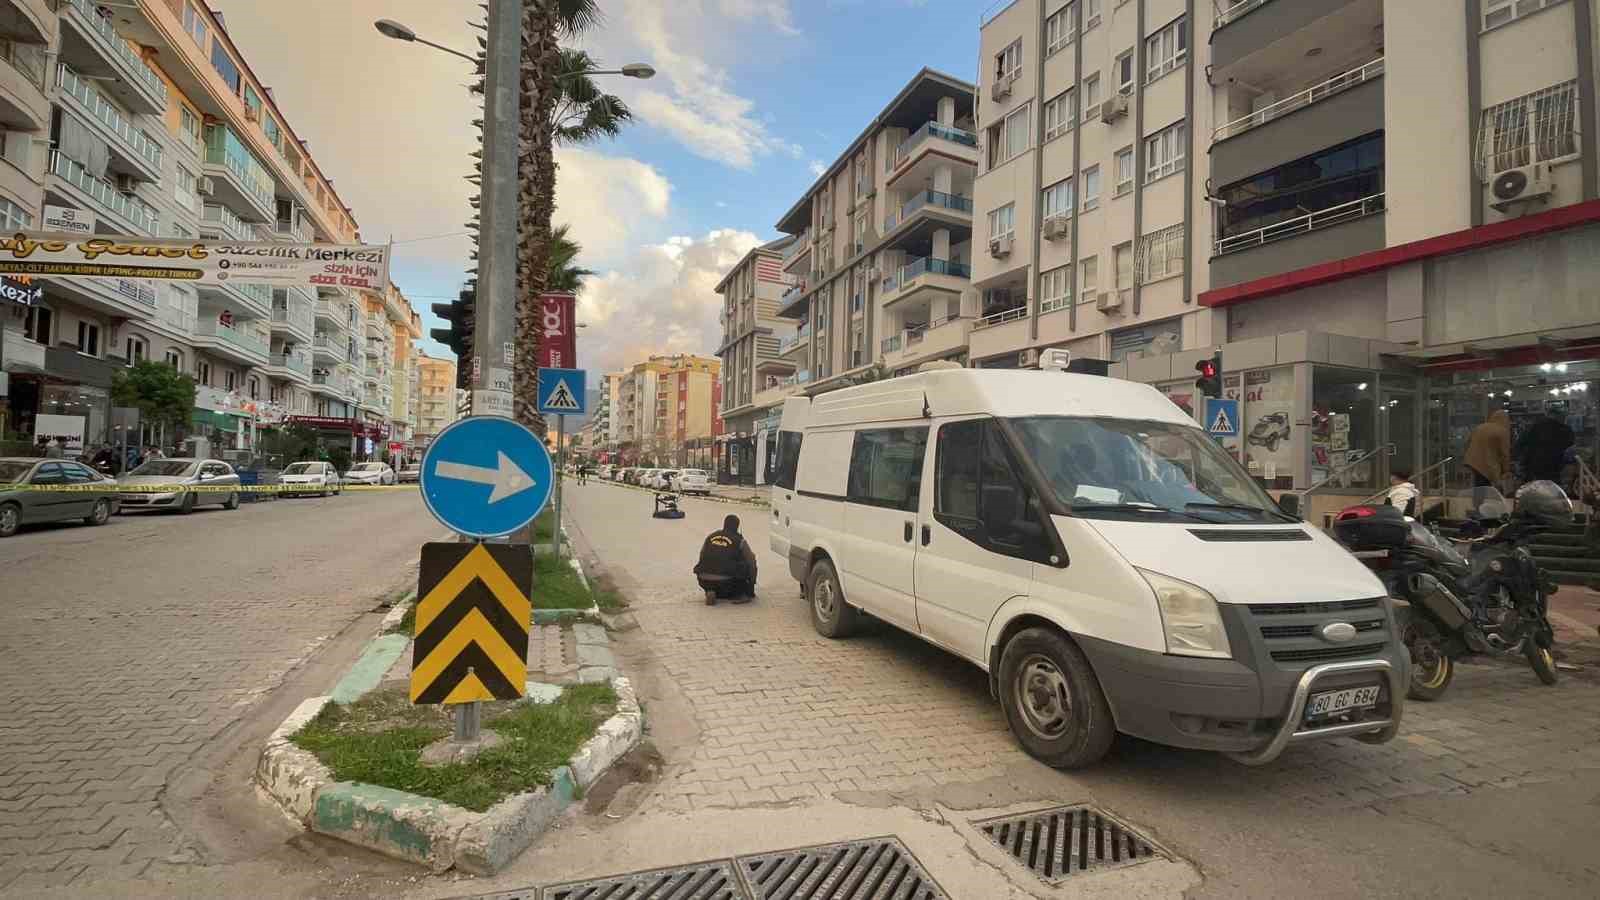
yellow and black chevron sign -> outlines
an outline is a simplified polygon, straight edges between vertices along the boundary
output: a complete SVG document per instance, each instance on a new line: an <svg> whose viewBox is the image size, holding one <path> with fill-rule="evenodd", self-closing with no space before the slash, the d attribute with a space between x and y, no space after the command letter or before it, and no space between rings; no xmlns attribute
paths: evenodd
<svg viewBox="0 0 1600 900"><path fill-rule="evenodd" d="M512 700L523 697L531 611L530 596L533 583L533 560L530 547L502 544L439 543L422 545L410 696L414 704L453 704L487 700Z"/></svg>

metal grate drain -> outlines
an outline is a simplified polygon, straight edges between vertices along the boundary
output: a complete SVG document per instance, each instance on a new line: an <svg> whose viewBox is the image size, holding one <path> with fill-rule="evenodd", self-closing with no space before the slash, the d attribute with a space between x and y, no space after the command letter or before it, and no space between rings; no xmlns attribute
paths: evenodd
<svg viewBox="0 0 1600 900"><path fill-rule="evenodd" d="M731 861L721 860L552 886L545 889L544 900L743 900L748 896L738 881Z"/></svg>
<svg viewBox="0 0 1600 900"><path fill-rule="evenodd" d="M1093 869L1106 869L1149 861L1162 855L1148 840L1094 807L1083 806L1062 808L975 822L988 838L1048 883L1058 883L1069 876Z"/></svg>
<svg viewBox="0 0 1600 900"><path fill-rule="evenodd" d="M737 860L756 900L892 900L947 900L947 896L933 881L904 846L896 838L877 838L741 857Z"/></svg>

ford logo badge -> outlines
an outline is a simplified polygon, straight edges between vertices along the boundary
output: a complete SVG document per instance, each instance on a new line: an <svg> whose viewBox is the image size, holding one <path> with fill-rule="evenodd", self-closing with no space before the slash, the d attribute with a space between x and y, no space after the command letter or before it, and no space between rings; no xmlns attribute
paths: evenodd
<svg viewBox="0 0 1600 900"><path fill-rule="evenodd" d="M1319 632L1322 639L1331 643L1344 643L1354 638L1357 632L1354 626L1345 622L1334 622L1323 625Z"/></svg>

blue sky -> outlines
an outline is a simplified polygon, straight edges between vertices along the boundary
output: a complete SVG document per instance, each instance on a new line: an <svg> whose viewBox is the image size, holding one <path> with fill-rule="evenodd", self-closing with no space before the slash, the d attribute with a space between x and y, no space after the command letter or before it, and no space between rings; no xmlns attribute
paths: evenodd
<svg viewBox="0 0 1600 900"><path fill-rule="evenodd" d="M814 166L830 163L919 69L926 65L971 80L976 67L979 14L989 0L600 0L606 22L578 42L608 66L643 60L661 70L651 81L611 78L606 85L633 106L638 119L617 140L559 151L558 222L569 222L584 251L580 262L598 273L579 296L580 360L596 374L636 362L651 352L712 352L718 339L716 280L753 245L776 236L773 224L814 181ZM477 143L469 121L481 114L463 90L469 66L446 55L384 39L371 28L380 3L329 4L321 0L211 0L226 15L229 30L355 215L367 241L406 240L460 231L471 214L468 154ZM464 237L397 244L393 276L424 314L425 328L440 325L427 306L459 291L470 248ZM476 35L465 23L478 12L468 0L385 0L380 10L441 44L471 49ZM431 342L424 347L439 356L449 353Z"/></svg>

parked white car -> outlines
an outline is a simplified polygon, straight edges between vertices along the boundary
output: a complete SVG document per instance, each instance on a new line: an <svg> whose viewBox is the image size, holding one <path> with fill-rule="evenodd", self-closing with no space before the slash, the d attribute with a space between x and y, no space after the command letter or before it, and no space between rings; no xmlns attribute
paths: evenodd
<svg viewBox="0 0 1600 900"><path fill-rule="evenodd" d="M664 469L656 471L651 480L650 485L654 489L662 491L672 490L672 479L676 475L678 470L672 469Z"/></svg>
<svg viewBox="0 0 1600 900"><path fill-rule="evenodd" d="M699 494L709 496L711 492L711 482L708 474L705 470L697 469L684 469L679 471L672 477L670 489L676 492L686 494Z"/></svg>
<svg viewBox="0 0 1600 900"><path fill-rule="evenodd" d="M294 496L306 494L315 494L319 496L326 496L331 493L337 495L342 489L340 478L332 463L320 461L293 462L282 471L280 479L280 496Z"/></svg>
<svg viewBox="0 0 1600 900"><path fill-rule="evenodd" d="M344 483L348 485L393 485L397 483L397 476L394 470L386 463L373 461L354 464L344 475Z"/></svg>
<svg viewBox="0 0 1600 900"><path fill-rule="evenodd" d="M785 402L776 450L770 543L800 582L817 632L834 639L851 633L865 611L984 669L1016 739L1033 757L1061 768L1088 766L1106 754L1117 732L1173 746L1224 752L1245 765L1266 765L1294 742L1349 737L1377 744L1393 739L1400 725L1409 676L1409 660L1382 582L1330 537L1300 520L1296 494L1276 502L1192 418L1149 385L1098 376L1049 371L960 369L925 372Z"/></svg>

